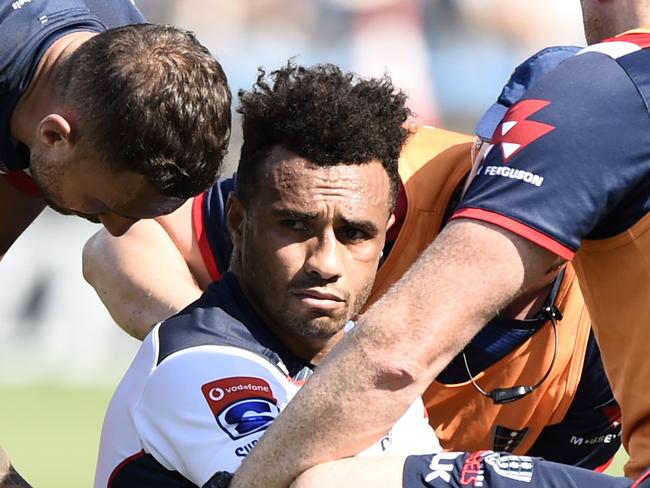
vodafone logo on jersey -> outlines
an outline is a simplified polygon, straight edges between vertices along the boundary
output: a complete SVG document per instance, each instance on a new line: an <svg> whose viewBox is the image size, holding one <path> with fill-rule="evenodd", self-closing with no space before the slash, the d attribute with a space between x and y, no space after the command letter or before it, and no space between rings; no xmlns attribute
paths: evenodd
<svg viewBox="0 0 650 488"><path fill-rule="evenodd" d="M279 410L277 406L277 401L268 382L261 378L251 377L228 377L205 384L200 388L220 428L230 436L233 440L241 438L266 429L279 414Z"/></svg>
<svg viewBox="0 0 650 488"><path fill-rule="evenodd" d="M528 145L555 129L554 126L540 122L529 120L529 117L544 108L551 103L546 100L532 99L518 102L509 109L502 121L496 128L491 141L494 146L500 144L502 152L504 164L508 164L510 160Z"/></svg>

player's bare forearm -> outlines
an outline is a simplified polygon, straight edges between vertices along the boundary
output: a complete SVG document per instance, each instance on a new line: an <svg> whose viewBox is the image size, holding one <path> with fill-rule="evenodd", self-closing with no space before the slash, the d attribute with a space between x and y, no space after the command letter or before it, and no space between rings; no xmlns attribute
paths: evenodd
<svg viewBox="0 0 650 488"><path fill-rule="evenodd" d="M293 483L290 488L323 488L348 487L352 486L361 487L386 488L402 488L403 472L405 456L390 456L362 457L349 458L315 466L304 473Z"/></svg>
<svg viewBox="0 0 650 488"><path fill-rule="evenodd" d="M14 468L11 464L5 452L0 447L0 488L31 488L31 485L25 481L22 477Z"/></svg>
<svg viewBox="0 0 650 488"><path fill-rule="evenodd" d="M148 334L152 326L183 308L200 296L201 291L183 256L162 226L153 220L143 220L136 223L125 235L118 238L112 236L102 229L90 239L83 249L83 265L84 277L95 290L115 321L128 333L141 340Z"/></svg>
<svg viewBox="0 0 650 488"><path fill-rule="evenodd" d="M531 245L516 236L486 224L459 220L449 226L398 283L362 317L355 329L336 346L312 378L269 429L235 475L232 487L286 487L304 470L317 464L356 454L381 437L444 367L488 320L520 291L546 274L556 259L553 255Z"/></svg>

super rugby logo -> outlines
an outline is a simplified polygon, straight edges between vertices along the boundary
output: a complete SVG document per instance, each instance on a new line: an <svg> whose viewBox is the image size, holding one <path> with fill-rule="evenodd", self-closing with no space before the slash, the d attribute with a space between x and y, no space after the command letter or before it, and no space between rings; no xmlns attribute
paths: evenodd
<svg viewBox="0 0 650 488"><path fill-rule="evenodd" d="M229 377L205 384L200 388L220 428L229 435L231 439L235 440L266 429L275 419L279 414L276 399L269 384L261 378L247 377Z"/></svg>
<svg viewBox="0 0 650 488"><path fill-rule="evenodd" d="M492 143L494 145L501 144L504 165L508 163L511 159L528 145L556 128L551 125L527 119L532 115L550 104L550 101L533 99L520 101L511 107L500 124L497 127L494 133Z"/></svg>

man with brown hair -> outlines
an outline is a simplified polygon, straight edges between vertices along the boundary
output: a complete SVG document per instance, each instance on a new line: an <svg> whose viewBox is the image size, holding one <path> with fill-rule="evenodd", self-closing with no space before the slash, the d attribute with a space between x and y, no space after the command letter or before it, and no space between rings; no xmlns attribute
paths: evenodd
<svg viewBox="0 0 650 488"><path fill-rule="evenodd" d="M149 25L130 0L98 0L20 1L0 3L0 259L47 204L62 213L78 215L104 225L113 236L123 234L135 221L172 212L188 198L208 188L216 179L230 135L230 92L221 66L191 33L168 26ZM26 486L3 455L0 451L0 486Z"/></svg>
<svg viewBox="0 0 650 488"><path fill-rule="evenodd" d="M230 132L230 94L225 76L219 64L192 34L172 27L143 24L144 18L130 1L68 0L64 2L5 2L0 10L0 172L7 174L0 179L0 258L47 204L62 213L78 215L103 224L112 235L121 235L137 220L169 213L179 207L185 199L199 193L214 182L225 152Z"/></svg>

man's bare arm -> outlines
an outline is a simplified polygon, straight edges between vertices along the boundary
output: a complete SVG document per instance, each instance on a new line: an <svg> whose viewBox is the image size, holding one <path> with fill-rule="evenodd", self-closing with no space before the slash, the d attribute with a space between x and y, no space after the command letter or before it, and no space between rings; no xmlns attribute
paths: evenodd
<svg viewBox="0 0 650 488"><path fill-rule="evenodd" d="M385 488L403 488L403 469L406 458L402 456L372 456L349 458L325 463L311 468L301 475L291 484L290 488L330 488L355 486L360 487Z"/></svg>
<svg viewBox="0 0 650 488"><path fill-rule="evenodd" d="M30 197L22 193L7 182L6 178L0 176L0 261L14 242L42 211L45 206L45 202L37 198Z"/></svg>
<svg viewBox="0 0 650 488"><path fill-rule="evenodd" d="M84 277L93 287L115 321L128 333L141 340L147 335L153 325L180 310L200 296L202 288L209 283L210 279L201 258L191 225L191 201L172 214L153 220L143 220L138 222L123 236L115 238L103 229L89 239L83 250L83 267Z"/></svg>
<svg viewBox="0 0 650 488"><path fill-rule="evenodd" d="M315 374L272 425L236 473L232 487L286 487L302 472L315 465L355 454L379 439L483 325L519 293L537 285L559 262L556 256L507 231L491 225L467 220L451 222L400 281L362 317L357 326L331 352Z"/></svg>
<svg viewBox="0 0 650 488"><path fill-rule="evenodd" d="M0 488L31 488L31 485L24 480L17 472L12 465L6 454L2 448L0 448Z"/></svg>

